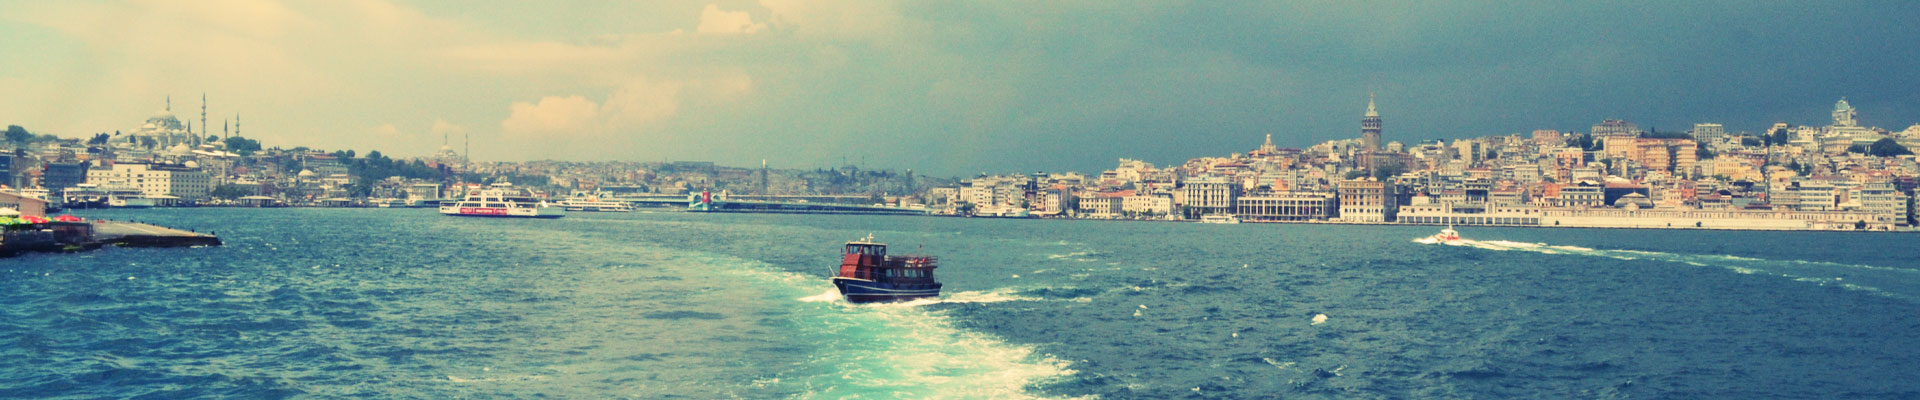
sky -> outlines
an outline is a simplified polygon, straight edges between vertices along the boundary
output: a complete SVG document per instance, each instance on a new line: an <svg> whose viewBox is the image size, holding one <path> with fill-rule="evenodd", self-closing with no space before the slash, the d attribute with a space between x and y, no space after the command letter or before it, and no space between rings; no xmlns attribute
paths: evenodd
<svg viewBox="0 0 1920 400"><path fill-rule="evenodd" d="M1701 122L1723 123L1731 131L1758 131L1776 122L1824 126L1837 99L1847 98L1865 124L1899 131L1920 120L1920 9L1909 2L1688 1L1684 2L1063 1L711 0L480 2L445 0L160 0L0 2L0 124L69 137L133 129L172 102L173 112L198 126L202 93L214 134L226 120L240 119L241 134L270 146L374 150L401 158L437 152L445 138L477 160L714 161L723 165L816 168L849 164L949 176L1028 171L1100 171L1127 157L1163 165L1251 150L1269 133L1282 148L1356 137L1369 94L1376 97L1388 141L1416 142L1553 129L1584 132L1602 119L1618 118L1663 131L1681 131Z"/></svg>

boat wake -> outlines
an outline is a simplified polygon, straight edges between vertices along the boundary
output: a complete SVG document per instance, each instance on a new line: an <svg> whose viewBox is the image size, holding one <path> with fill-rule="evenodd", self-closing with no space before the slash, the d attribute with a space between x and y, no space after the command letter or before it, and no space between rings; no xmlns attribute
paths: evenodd
<svg viewBox="0 0 1920 400"><path fill-rule="evenodd" d="M1777 260L1727 255L1703 255L1634 250L1613 250L1499 240L1477 240L1463 238L1451 241L1443 241L1432 238L1418 238L1412 242L1424 244L1440 244L1494 251L1514 251L1561 255L1572 255L1631 260L1669 262L1701 267L1715 267L1741 274L1774 276L1817 285L1837 287L1920 303L1920 270L1889 267L1800 260Z"/></svg>
<svg viewBox="0 0 1920 400"><path fill-rule="evenodd" d="M837 289L818 276L787 271L761 262L707 255L715 260L700 262L704 265L736 265L724 271L794 300L790 315L796 322L789 338L817 348L805 363L764 380L772 385L794 387L806 398L1032 398L1036 395L1026 392L1031 385L1072 376L1071 363L1035 351L1034 347L1009 344L995 336L956 327L947 310L922 306L945 303L992 303L1043 299L1021 296L1016 288L944 293L941 297L896 303L853 304L846 302Z"/></svg>

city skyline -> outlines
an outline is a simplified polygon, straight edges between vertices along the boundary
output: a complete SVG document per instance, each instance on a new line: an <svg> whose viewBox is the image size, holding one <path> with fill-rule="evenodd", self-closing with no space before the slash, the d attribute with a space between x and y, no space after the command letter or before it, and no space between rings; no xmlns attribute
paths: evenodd
<svg viewBox="0 0 1920 400"><path fill-rule="evenodd" d="M1160 163L1244 151L1270 133L1281 147L1303 147L1328 140L1358 138L1368 93L1377 93L1384 142L1463 138L1551 129L1582 131L1603 119L1618 118L1663 131L1682 131L1702 121L1752 133L1776 122L1822 126L1833 102L1844 97L1860 109L1861 125L1897 130L1920 121L1920 96L1900 90L1916 80L1909 66L1920 54L1899 44L1917 36L1915 26L1897 24L1904 9L1861 2L1805 9L1788 5L1708 3L1635 10L1590 6L1400 4L1384 7L1292 4L1237 8L1214 4L1104 5L671 2L468 10L458 3L368 1L313 4L265 2L26 4L7 5L1 43L38 62L0 65L0 81L15 94L0 101L0 121L71 138L134 128L171 96L185 100L206 92L214 121L245 113L250 137L272 145L369 150L400 156L428 156L449 136L473 135L475 159L710 160L729 165L824 166L846 161L953 176L1018 169L1094 171L1125 157ZM189 101L174 112L192 120ZM195 130L219 133L205 120Z"/></svg>

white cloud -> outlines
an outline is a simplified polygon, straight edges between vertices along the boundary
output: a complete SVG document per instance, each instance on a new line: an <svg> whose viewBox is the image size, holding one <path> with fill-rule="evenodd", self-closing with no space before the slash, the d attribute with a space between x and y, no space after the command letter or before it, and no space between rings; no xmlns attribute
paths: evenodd
<svg viewBox="0 0 1920 400"><path fill-rule="evenodd" d="M466 127L441 119L436 119L431 126L430 132L436 135L448 135L461 134L466 132Z"/></svg>
<svg viewBox="0 0 1920 400"><path fill-rule="evenodd" d="M696 29L697 33L728 33L751 34L766 29L766 24L753 22L751 14L744 11L735 12L721 11L717 5L709 4L702 11L700 23Z"/></svg>
<svg viewBox="0 0 1920 400"><path fill-rule="evenodd" d="M400 131L393 123L387 123L375 127L370 130L373 134L383 137L392 137L400 135Z"/></svg>
<svg viewBox="0 0 1920 400"><path fill-rule="evenodd" d="M679 115L684 103L691 101L731 101L749 94L753 89L753 78L742 73L710 79L673 81L652 80L637 76L610 90L605 100L597 103L581 95L543 97L537 103L515 102L509 106L510 114L502 123L502 129L510 135L531 136L553 135L595 137L609 134L651 128Z"/></svg>
<svg viewBox="0 0 1920 400"><path fill-rule="evenodd" d="M599 107L596 103L578 95L564 97L554 96L543 97L538 103L515 102L510 105L510 116L502 122L502 130L508 134L536 136L543 135L591 134L600 132Z"/></svg>

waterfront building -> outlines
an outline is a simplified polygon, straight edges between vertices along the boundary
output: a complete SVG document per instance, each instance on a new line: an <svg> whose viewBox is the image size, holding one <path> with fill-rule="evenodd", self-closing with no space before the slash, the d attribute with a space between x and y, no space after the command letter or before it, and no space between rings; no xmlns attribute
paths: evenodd
<svg viewBox="0 0 1920 400"><path fill-rule="evenodd" d="M1063 214L1076 209L1078 205L1078 198L1072 190L1063 185L1052 188L1047 191L1043 199L1042 206L1043 204L1042 214L1055 215Z"/></svg>
<svg viewBox="0 0 1920 400"><path fill-rule="evenodd" d="M1237 217L1246 222L1275 222L1320 221L1329 220L1338 216L1339 201L1334 193L1326 192L1294 191L1278 191L1253 194L1238 198L1236 202L1235 213Z"/></svg>
<svg viewBox="0 0 1920 400"><path fill-rule="evenodd" d="M1351 222L1393 222L1397 209L1397 192L1392 185L1370 178L1342 181L1337 189L1340 205L1338 213L1341 220Z"/></svg>
<svg viewBox="0 0 1920 400"><path fill-rule="evenodd" d="M1137 193L1122 199L1122 212L1129 216L1144 217L1164 216L1173 217L1174 204L1172 195L1164 193L1158 194L1151 194Z"/></svg>
<svg viewBox="0 0 1920 400"><path fill-rule="evenodd" d="M1585 182L1558 186L1555 204L1560 207L1579 208L1589 208L1605 206L1604 197L1604 187L1597 185L1592 185Z"/></svg>
<svg viewBox="0 0 1920 400"><path fill-rule="evenodd" d="M1123 198L1132 195L1131 191L1118 192L1097 193L1091 196L1078 198L1076 209L1080 217L1089 218L1102 218L1107 219L1121 217L1123 208Z"/></svg>
<svg viewBox="0 0 1920 400"><path fill-rule="evenodd" d="M1464 204L1448 202L1428 202L1420 204L1411 204L1401 208L1398 218L1400 223L1419 224L1452 225L1536 226L1540 224L1541 210L1535 207L1522 205L1512 206L1489 206L1477 204Z"/></svg>
<svg viewBox="0 0 1920 400"><path fill-rule="evenodd" d="M1234 206L1234 201L1240 193L1242 186L1222 176L1204 176L1189 179L1183 182L1182 190L1188 218L1197 218L1202 215L1231 213Z"/></svg>
<svg viewBox="0 0 1920 400"><path fill-rule="evenodd" d="M429 200L439 200L444 198L441 192L442 185L438 183L415 183L408 186L406 190L406 198L409 203L419 202Z"/></svg>
<svg viewBox="0 0 1920 400"><path fill-rule="evenodd" d="M150 198L165 200L179 199L193 201L204 199L211 190L211 177L196 167L183 164L173 164L134 162L117 162L110 165L87 171L87 181L100 184L104 188L129 188L141 190L142 194Z"/></svg>
<svg viewBox="0 0 1920 400"><path fill-rule="evenodd" d="M71 162L48 162L43 165L43 176L41 182L42 187L52 193L61 193L66 189L87 181L88 171L91 165L90 161L75 161Z"/></svg>

